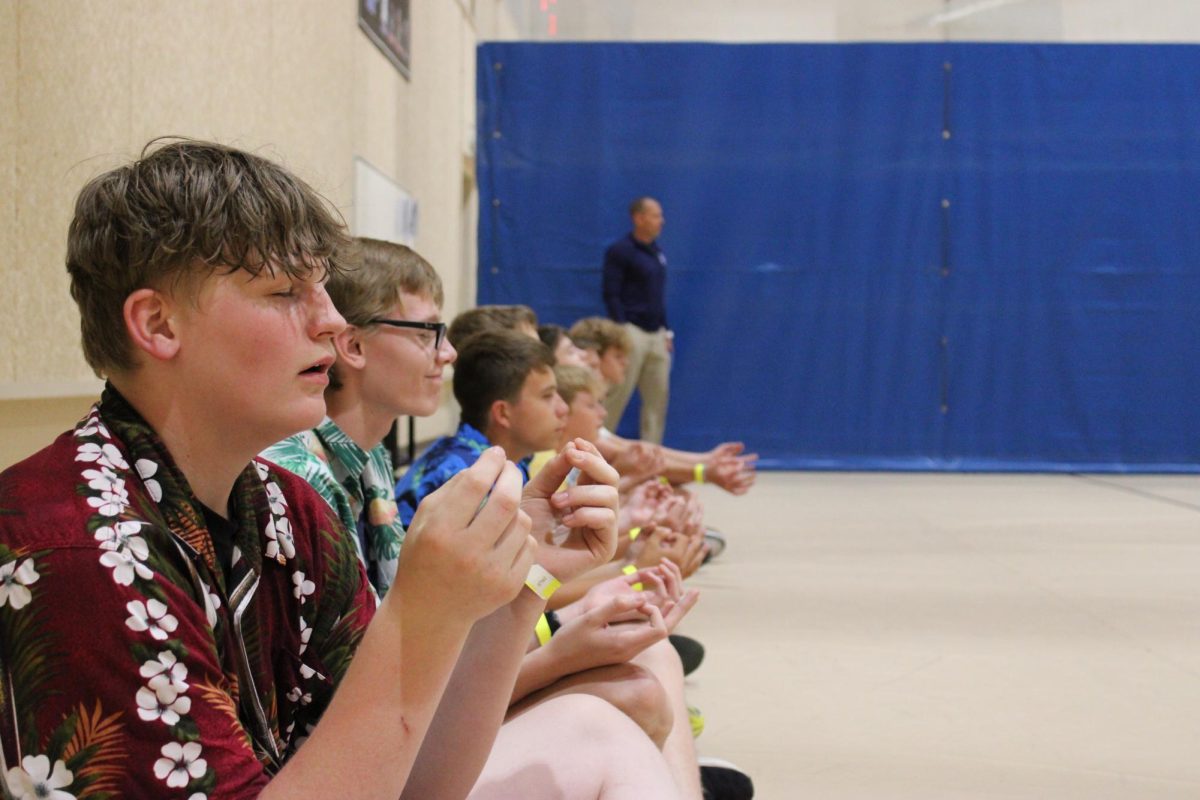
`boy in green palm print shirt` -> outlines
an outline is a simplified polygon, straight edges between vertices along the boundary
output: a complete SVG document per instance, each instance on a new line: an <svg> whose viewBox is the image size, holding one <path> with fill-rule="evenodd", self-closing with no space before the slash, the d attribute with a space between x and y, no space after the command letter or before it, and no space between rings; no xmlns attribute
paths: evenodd
<svg viewBox="0 0 1200 800"><path fill-rule="evenodd" d="M383 597L393 583L405 531L393 497L394 476L390 456L382 442L395 419L402 415L427 416L435 412L441 397L443 369L454 361L457 353L445 337L445 327L440 318L444 295L440 278L427 261L406 246L360 237L349 255L355 266L354 274L333 276L327 286L332 301L351 325L333 340L339 356L331 371L326 397L329 416L318 426L273 445L262 456L306 478L338 513L348 530L357 532L356 541L373 587Z"/></svg>

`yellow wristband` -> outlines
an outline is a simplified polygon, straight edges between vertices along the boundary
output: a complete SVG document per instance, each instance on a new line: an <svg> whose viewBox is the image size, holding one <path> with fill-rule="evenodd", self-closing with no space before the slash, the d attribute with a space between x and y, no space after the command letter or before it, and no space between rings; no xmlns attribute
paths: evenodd
<svg viewBox="0 0 1200 800"><path fill-rule="evenodd" d="M638 572L638 568L632 564L628 564L622 570L625 575L630 575ZM635 591L641 592L644 589L642 582L637 582L630 587Z"/></svg>
<svg viewBox="0 0 1200 800"><path fill-rule="evenodd" d="M524 584L544 600L549 600L557 589L561 587L561 582L552 576L544 567L535 563L530 567Z"/></svg>
<svg viewBox="0 0 1200 800"><path fill-rule="evenodd" d="M629 530L628 534L630 541L636 540L640 534L642 529L641 527L634 527Z"/></svg>
<svg viewBox="0 0 1200 800"><path fill-rule="evenodd" d="M543 613L539 618L535 628L535 633L539 642L539 646L543 646L550 640L552 635L547 617Z"/></svg>
<svg viewBox="0 0 1200 800"><path fill-rule="evenodd" d="M705 472L705 465L703 462L699 462L694 466L693 473L693 478L696 483L701 484L705 482L704 478Z"/></svg>

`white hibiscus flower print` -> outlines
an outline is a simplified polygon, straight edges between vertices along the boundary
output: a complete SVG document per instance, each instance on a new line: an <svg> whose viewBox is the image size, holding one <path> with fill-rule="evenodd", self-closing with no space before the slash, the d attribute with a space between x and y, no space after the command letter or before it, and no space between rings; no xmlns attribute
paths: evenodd
<svg viewBox="0 0 1200 800"><path fill-rule="evenodd" d="M298 703L302 706L310 704L312 701L312 697L311 693L302 692L302 691L299 687L295 687L287 693L287 698L294 703Z"/></svg>
<svg viewBox="0 0 1200 800"><path fill-rule="evenodd" d="M299 629L301 642L298 655L301 655L305 652L312 634L312 628L308 626L303 617L300 617Z"/></svg>
<svg viewBox="0 0 1200 800"><path fill-rule="evenodd" d="M188 672L186 665L179 661L172 651L161 651L155 659L144 662L139 670L140 676L149 679L149 685L153 687L164 681L178 692L182 693L187 690L188 686L186 679Z"/></svg>
<svg viewBox="0 0 1200 800"><path fill-rule="evenodd" d="M132 585L135 576L144 580L150 580L153 576L153 572L129 550L118 550L114 551L105 551L101 556L100 560L101 564L113 570L113 579L118 585L127 586Z"/></svg>
<svg viewBox="0 0 1200 800"><path fill-rule="evenodd" d="M37 581L40 576L36 570L33 559L26 559L20 562L14 560L0 567L0 607L7 605L11 606L14 610L19 610L28 604L32 598L32 594L28 587Z"/></svg>
<svg viewBox="0 0 1200 800"><path fill-rule="evenodd" d="M207 769L207 761L201 757L202 747L196 742L181 744L177 742L169 742L161 748L162 757L154 763L154 772L157 778L165 781L168 787L177 788L185 787L191 780L202 777Z"/></svg>
<svg viewBox="0 0 1200 800"><path fill-rule="evenodd" d="M285 513L287 503L282 491L276 483L268 481L265 484L269 505L273 514L277 515L281 515Z"/></svg>
<svg viewBox="0 0 1200 800"><path fill-rule="evenodd" d="M160 720L170 726L178 724L182 715L186 715L190 709L191 702L189 698L177 691L167 677L161 675L151 680L150 687L140 687L136 695L139 717L146 721Z"/></svg>
<svg viewBox="0 0 1200 800"><path fill-rule="evenodd" d="M100 420L98 415L93 414L87 420L86 424L75 432L76 438L83 438L99 434L102 438L111 439L112 437L105 425Z"/></svg>
<svg viewBox="0 0 1200 800"><path fill-rule="evenodd" d="M119 516L128 506L128 494L123 480L107 467L103 467L99 470L83 470L83 476L88 482L89 488L99 491L99 496L87 497L87 503L92 507L97 509L101 515L112 517Z"/></svg>
<svg viewBox="0 0 1200 800"><path fill-rule="evenodd" d="M264 550L265 557L275 559L282 553L285 559L290 559L295 557L294 539L291 532L289 520L285 517L271 518L264 529L264 535L269 539Z"/></svg>
<svg viewBox="0 0 1200 800"><path fill-rule="evenodd" d="M312 668L301 662L300 669L301 676L306 680L312 678L315 674L320 680L324 681L325 677Z"/></svg>
<svg viewBox="0 0 1200 800"><path fill-rule="evenodd" d="M255 461L254 465L261 481L266 481L269 476L269 469L262 462Z"/></svg>
<svg viewBox="0 0 1200 800"><path fill-rule="evenodd" d="M88 486L93 489L105 492L120 493L125 492L124 481L118 474L108 467L102 465L99 470L93 469L84 469L82 475L88 482Z"/></svg>
<svg viewBox="0 0 1200 800"><path fill-rule="evenodd" d="M315 590L315 585L311 580L306 580L304 572L298 571L293 574L292 579L294 586L293 592L295 597L301 600L301 604L305 603L307 599Z"/></svg>
<svg viewBox="0 0 1200 800"><path fill-rule="evenodd" d="M75 800L75 795L61 790L71 785L74 778L72 773L62 760L56 760L51 768L50 759L46 755L24 756L20 766L11 767L4 776L15 800Z"/></svg>
<svg viewBox="0 0 1200 800"><path fill-rule="evenodd" d="M116 517L123 513L127 506L120 497L107 493L105 493L97 497L91 497L87 498L88 505L96 509L101 516L112 517Z"/></svg>
<svg viewBox="0 0 1200 800"><path fill-rule="evenodd" d="M102 549L113 550L131 549L136 557L143 560L148 554L148 548L145 542L138 534L141 528L145 523L141 521L131 520L116 523L110 526L98 527L94 534L94 538L99 542Z"/></svg>
<svg viewBox="0 0 1200 800"><path fill-rule="evenodd" d="M148 492L156 503L162 500L162 491L161 486L158 481L152 479L158 470L158 464L151 460L145 459L138 459L135 464L135 468L139 476L142 478Z"/></svg>
<svg viewBox="0 0 1200 800"><path fill-rule="evenodd" d="M148 599L145 604L141 601L131 601L125 606L131 615L126 621L126 626L135 631L148 631L153 638L161 641L166 640L169 636L178 626L178 620L168 613L167 606L158 600Z"/></svg>
<svg viewBox="0 0 1200 800"><path fill-rule="evenodd" d="M80 444L75 461L89 463L94 462L101 466L115 469L128 470L128 465L120 451L115 445L108 443L102 444L90 443Z"/></svg>
<svg viewBox="0 0 1200 800"><path fill-rule="evenodd" d="M218 620L218 616L217 612L221 605L221 601L219 595L212 591L208 585L201 582L206 597L205 604L205 612L207 621L210 627L216 627Z"/></svg>

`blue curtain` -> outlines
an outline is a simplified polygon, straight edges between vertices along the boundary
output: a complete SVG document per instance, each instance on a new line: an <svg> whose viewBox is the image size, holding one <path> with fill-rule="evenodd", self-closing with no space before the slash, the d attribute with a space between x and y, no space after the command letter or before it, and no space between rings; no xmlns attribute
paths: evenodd
<svg viewBox="0 0 1200 800"><path fill-rule="evenodd" d="M1200 48L1184 46L915 44L917 45L487 44L479 49L479 302L530 304L544 321L567 324L584 315L601 314L600 269L605 246L628 230L627 202L644 193L661 200L668 222L660 241L669 258L668 309L678 339L666 443L694 450L737 437L762 454L764 466L781 468L1195 471L1200 460L1200 329ZM637 417L631 408L621 430L631 432Z"/></svg>

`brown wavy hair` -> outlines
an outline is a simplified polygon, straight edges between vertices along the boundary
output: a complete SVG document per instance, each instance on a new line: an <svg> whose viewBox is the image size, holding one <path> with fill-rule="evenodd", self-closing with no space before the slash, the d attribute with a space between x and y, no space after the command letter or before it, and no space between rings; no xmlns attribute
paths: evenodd
<svg viewBox="0 0 1200 800"><path fill-rule="evenodd" d="M629 334L618 322L602 317L589 317L577 321L570 329L568 335L577 346L584 349L594 349L602 356L609 348L615 348L623 353L630 354L633 344Z"/></svg>
<svg viewBox="0 0 1200 800"><path fill-rule="evenodd" d="M137 160L92 179L80 191L69 230L66 265L71 281L71 294L80 308L83 354L97 375L132 369L136 364L123 319L125 298L140 288L168 291L197 291L200 280L218 270L260 273L265 269L307 278L315 269L327 274L339 274L348 239L343 219L329 201L283 167L257 155L215 143L173 137L149 142Z"/></svg>
<svg viewBox="0 0 1200 800"><path fill-rule="evenodd" d="M362 328L367 327L372 319L386 316L399 301L402 293L426 297L440 308L444 300L443 286L440 277L426 259L407 246L382 240L360 237L353 239L353 245L348 254L348 269L330 279L326 288L335 306L349 324Z"/></svg>
<svg viewBox="0 0 1200 800"><path fill-rule="evenodd" d="M440 278L430 263L408 246L391 242L363 237L356 237L347 255L347 268L331 277L326 287L333 304L351 326L362 329L372 328L371 320L388 316L403 294L426 297L441 308L444 300L444 289ZM330 383L327 391L338 391L344 386L336 362L329 371Z"/></svg>
<svg viewBox="0 0 1200 800"><path fill-rule="evenodd" d="M528 326L536 330L538 326L537 314L527 305L485 305L463 311L455 317L446 335L456 348L460 348L469 338L485 331L514 330L521 326Z"/></svg>
<svg viewBox="0 0 1200 800"><path fill-rule="evenodd" d="M453 378L453 392L461 407L461 419L484 433L492 404L497 400L516 401L529 374L537 369L553 370L555 361L552 351L541 341L511 330L489 330L470 336L460 348Z"/></svg>

